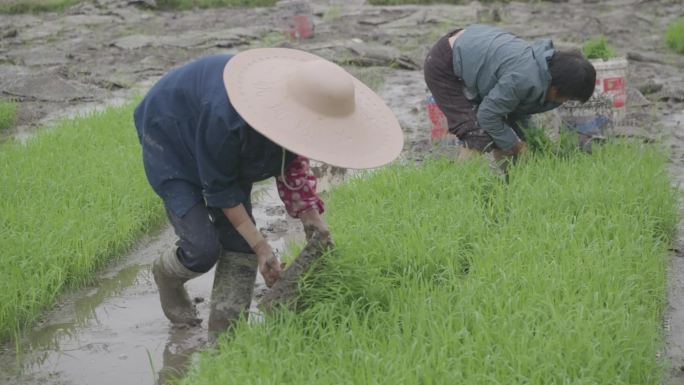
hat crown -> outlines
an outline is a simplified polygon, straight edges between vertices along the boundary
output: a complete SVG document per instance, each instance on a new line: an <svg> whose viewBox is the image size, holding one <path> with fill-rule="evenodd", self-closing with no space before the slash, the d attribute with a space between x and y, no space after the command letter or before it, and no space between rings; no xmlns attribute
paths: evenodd
<svg viewBox="0 0 684 385"><path fill-rule="evenodd" d="M318 113L329 116L344 116L353 113L355 108L355 89L353 78L343 68L324 60L312 60L301 64L291 75L287 81L288 90L297 101L308 108Z"/></svg>

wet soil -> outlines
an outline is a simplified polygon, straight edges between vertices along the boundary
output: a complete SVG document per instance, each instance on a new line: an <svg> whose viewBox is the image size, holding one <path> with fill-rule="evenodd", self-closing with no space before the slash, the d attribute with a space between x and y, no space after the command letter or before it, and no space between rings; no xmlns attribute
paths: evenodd
<svg viewBox="0 0 684 385"><path fill-rule="evenodd" d="M307 235L307 240L306 244L293 261L285 269L276 283L264 293L259 303L259 309L267 313L281 306L286 306L295 311L302 311L301 306L297 306L296 301L299 290L299 283L304 275L313 272L317 270L318 263L326 252L332 249L332 245L330 235L328 232L323 233L319 232L312 226L308 229L305 225L305 232Z"/></svg>
<svg viewBox="0 0 684 385"><path fill-rule="evenodd" d="M420 68L427 50L446 30L476 22L496 23L528 40L551 36L558 47L578 47L584 39L603 34L629 59L628 92L628 116L617 134L662 139L671 153L673 182L678 185L684 181L684 58L668 52L662 39L667 24L684 13L681 1L626 0L511 3L504 5L484 5L371 7L362 0L313 0L315 37L302 42L285 40L279 30L277 8L198 10L169 13L148 7L151 1L95 0L72 7L62 13L0 16L0 99L19 101L19 120L17 128L0 135L23 139L56 120L123 103L143 93L167 70L197 57L219 53L232 53L255 46L283 46L305 49L339 63L374 86L398 116L407 138L402 160L418 159L430 150L429 123L424 110L425 86ZM43 315L42 320L19 341L0 347L0 384L151 384L181 372L190 355L206 344L206 322L199 328L173 329L163 316L150 272L151 261L176 242L172 230L166 227L140 241L140 245L100 274L97 285L65 294L55 307ZM670 268L669 305L663 322L668 344L665 353L672 362L672 383L684 383L684 256L675 251ZM299 222L287 217L271 182L257 185L254 192L256 220L278 253L284 253L289 242L303 242L304 235ZM191 296L198 297L200 314L207 321L212 272L187 283ZM319 164L314 170L320 176L323 189L343 182L349 173ZM255 305L264 291L263 280L258 276L252 319L260 319ZM684 251L684 229L681 225L675 248ZM540 117L552 125L558 118L553 112Z"/></svg>

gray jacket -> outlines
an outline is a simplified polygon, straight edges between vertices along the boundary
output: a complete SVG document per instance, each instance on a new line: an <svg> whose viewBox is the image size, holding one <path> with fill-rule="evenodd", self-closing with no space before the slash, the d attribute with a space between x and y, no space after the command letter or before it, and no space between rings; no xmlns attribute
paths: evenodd
<svg viewBox="0 0 684 385"><path fill-rule="evenodd" d="M529 114L547 111L560 105L546 100L547 90L551 81L548 65L548 61L555 52L552 41L548 39L538 41L531 45L523 40L498 28L484 25L470 25L456 41L453 48L453 64L455 74L463 80L466 88L465 92L474 102L479 104L477 115L479 125L491 136L498 147L504 150L510 149L519 139L511 127L504 122L507 117L517 121L523 126L529 125Z"/></svg>

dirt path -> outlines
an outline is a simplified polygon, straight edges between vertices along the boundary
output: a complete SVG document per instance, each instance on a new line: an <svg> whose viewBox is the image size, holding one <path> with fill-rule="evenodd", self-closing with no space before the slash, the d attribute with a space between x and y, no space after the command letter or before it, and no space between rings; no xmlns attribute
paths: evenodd
<svg viewBox="0 0 684 385"><path fill-rule="evenodd" d="M582 40L602 33L630 58L629 124L621 133L653 137L663 133L672 150L672 172L676 183L684 182L684 73L684 56L669 55L661 40L667 23L684 13L681 1L615 0L601 2L574 0L564 3L512 3L505 6L406 6L390 8L365 6L364 1L314 0L316 38L299 43L282 41L276 25L276 9L212 10L166 13L137 7L143 1L99 0L71 8L64 14L0 16L0 96L20 101L20 128L8 134L21 138L31 136L39 125L61 117L125 102L144 91L169 68L197 57L217 53L234 53L249 46L280 45L302 48L343 64L353 63L364 68L349 68L367 81L377 81L380 93L395 111L407 135L405 159L428 150L428 123L422 103L426 93L420 68L426 51L439 34L452 26L499 20L504 27L529 40L550 35L559 47L577 46ZM150 384L161 374L180 371L190 354L203 345L206 338L206 322L201 329L177 330L170 328L160 309L148 266L157 255L173 245L174 237L169 227L141 241L139 247L102 274L99 285L67 294L21 342L22 355L15 354L14 344L0 348L0 384ZM684 383L684 305L684 259L679 251L672 261L669 305L664 323L668 338L667 355L672 359L674 383ZM273 245L281 251L289 240L302 238L298 222L287 219L272 186L265 184L257 188L255 209L258 223L268 234ZM209 299L212 273L190 282L191 296ZM336 183L330 170L323 169L323 184ZM684 226L680 226L677 249L684 250ZM206 321L209 303L198 304Z"/></svg>

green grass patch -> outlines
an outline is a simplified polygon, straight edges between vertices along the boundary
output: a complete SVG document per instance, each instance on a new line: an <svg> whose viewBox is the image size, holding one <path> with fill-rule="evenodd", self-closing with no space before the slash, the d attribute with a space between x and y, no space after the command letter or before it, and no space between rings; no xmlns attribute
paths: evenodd
<svg viewBox="0 0 684 385"><path fill-rule="evenodd" d="M35 12L60 11L70 6L79 2L81 0L3 0L0 4L0 13L13 14Z"/></svg>
<svg viewBox="0 0 684 385"><path fill-rule="evenodd" d="M16 121L17 109L17 103L10 101L0 101L0 131L4 131L13 127Z"/></svg>
<svg viewBox="0 0 684 385"><path fill-rule="evenodd" d="M669 47L676 52L680 54L684 54L684 18L680 18L675 21L668 26L666 33L666 42Z"/></svg>
<svg viewBox="0 0 684 385"><path fill-rule="evenodd" d="M598 37L588 41L583 44L582 50L584 54L587 59L600 59L607 60L616 57L615 49L606 41L605 37Z"/></svg>
<svg viewBox="0 0 684 385"><path fill-rule="evenodd" d="M83 284L91 280L96 269L122 253L133 244L138 236L160 222L163 217L163 209L158 198L147 184L142 165L141 152L132 118L133 106L108 110L82 119L66 121L49 131L41 133L26 143L10 142L0 145L0 260L3 274L0 284L0 340L6 339L26 326L43 310L52 304L58 294L67 286Z"/></svg>
<svg viewBox="0 0 684 385"><path fill-rule="evenodd" d="M159 7L170 9L179 9L184 10L196 8L207 8L230 7L266 7L275 5L276 0L156 0Z"/></svg>
<svg viewBox="0 0 684 385"><path fill-rule="evenodd" d="M222 340L215 350L204 353L183 383L196 385L222 383L262 384L661 384L665 370L657 355L664 347L661 324L666 298L666 269L677 218L677 197L670 186L666 156L653 147L618 142L597 148L592 156L576 153L563 157L535 155L511 168L507 185L480 159L460 164L434 160L419 166L390 167L332 191L328 203L328 220L337 247L301 285L300 314L281 310L259 325L239 324L232 338Z"/></svg>

